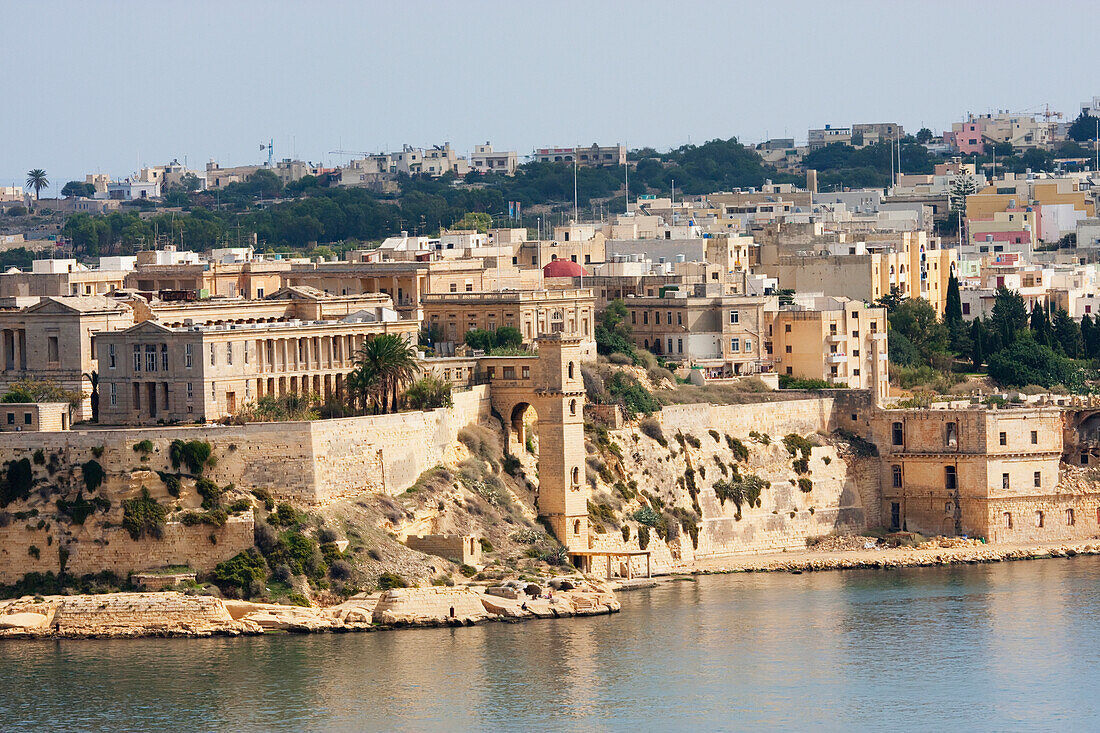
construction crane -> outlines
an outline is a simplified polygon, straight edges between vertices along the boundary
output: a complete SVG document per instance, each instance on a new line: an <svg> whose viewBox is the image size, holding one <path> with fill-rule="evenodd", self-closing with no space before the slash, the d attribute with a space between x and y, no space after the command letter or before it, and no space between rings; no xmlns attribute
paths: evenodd
<svg viewBox="0 0 1100 733"><path fill-rule="evenodd" d="M363 157L369 157L380 154L366 151L355 151L337 150L328 152L329 155L336 155L354 157L358 156Z"/></svg>

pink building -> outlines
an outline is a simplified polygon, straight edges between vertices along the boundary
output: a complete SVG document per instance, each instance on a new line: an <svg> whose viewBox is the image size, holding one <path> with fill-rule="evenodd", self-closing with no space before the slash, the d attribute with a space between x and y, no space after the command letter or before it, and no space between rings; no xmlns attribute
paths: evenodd
<svg viewBox="0 0 1100 733"><path fill-rule="evenodd" d="M944 134L945 142L952 144L964 155L980 154L984 153L983 128L981 121L972 119L962 123L956 123L952 125L952 131Z"/></svg>

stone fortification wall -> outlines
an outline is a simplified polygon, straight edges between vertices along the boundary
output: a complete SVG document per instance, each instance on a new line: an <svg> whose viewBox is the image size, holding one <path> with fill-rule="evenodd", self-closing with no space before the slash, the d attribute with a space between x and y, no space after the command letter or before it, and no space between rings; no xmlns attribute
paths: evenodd
<svg viewBox="0 0 1100 733"><path fill-rule="evenodd" d="M369 491L375 493L399 494L414 483L421 473L442 462L445 453L455 445L459 431L467 425L489 419L488 386L477 386L468 391L455 393L453 408L423 412L412 412L366 418L349 418L311 423L312 454L315 461L315 500L324 503Z"/></svg>
<svg viewBox="0 0 1100 733"><path fill-rule="evenodd" d="M0 528L0 583L14 583L30 572L57 574L62 568L61 549L66 553L64 570L75 576L110 571L120 575L173 565L186 566L200 572L210 571L219 563L252 546L254 527L252 512L230 517L224 526L217 528L202 524L190 526L177 522L167 522L160 539L146 538L135 540L121 527L106 527L90 517L83 527L75 527L75 536L68 536L67 528L55 518L47 518L39 529L37 517L32 522L13 520L8 526Z"/></svg>
<svg viewBox="0 0 1100 733"><path fill-rule="evenodd" d="M443 461L444 453L456 444L459 429L489 416L486 386L455 394L455 407L440 410L312 422L258 423L241 426L208 426L88 430L47 433L7 433L0 435L0 472L13 472L19 463L30 467L27 495L0 509L0 583L12 583L28 573L67 572L76 576L108 570L121 575L179 564L203 572L253 545L253 512L231 517L225 525L165 523L161 538L133 540L121 526L124 514L123 502L143 496L143 492L169 510L169 520L179 520L178 511L200 511L202 499L186 465L172 466L169 449L174 440L209 442L214 460L202 473L221 488L233 484L235 498L261 488L279 499L313 506L364 493L401 493L424 471ZM62 510L56 502L97 501L96 508L78 523ZM88 479L101 472L102 482Z"/></svg>
<svg viewBox="0 0 1100 733"><path fill-rule="evenodd" d="M405 539L405 543L408 547L421 552L445 558L461 564L466 564L475 566L481 564L481 547L478 539L471 535L458 535L430 534L428 535L411 535Z"/></svg>
<svg viewBox="0 0 1100 733"><path fill-rule="evenodd" d="M822 431L829 431L833 425L834 401L832 397L739 405L693 404L666 406L657 417L667 431L674 435L676 431L701 433L711 428L746 440L749 432L754 431L780 437L791 432L806 434Z"/></svg>
<svg viewBox="0 0 1100 733"><path fill-rule="evenodd" d="M414 482L419 474L440 462L445 451L456 442L458 431L467 424L489 417L488 387L478 386L454 395L454 407L429 411L306 422L254 423L241 426L198 426L128 429L98 429L45 433L0 433L0 463L29 457L39 449L63 470L95 460L106 473L104 484L108 494L132 491L135 472L149 471L175 472L169 460L169 445L175 440L209 442L217 463L206 469L205 476L222 485L232 483L244 490L264 489L278 498L316 505L364 493L400 493ZM150 440L154 449L144 460L134 449L135 443Z"/></svg>

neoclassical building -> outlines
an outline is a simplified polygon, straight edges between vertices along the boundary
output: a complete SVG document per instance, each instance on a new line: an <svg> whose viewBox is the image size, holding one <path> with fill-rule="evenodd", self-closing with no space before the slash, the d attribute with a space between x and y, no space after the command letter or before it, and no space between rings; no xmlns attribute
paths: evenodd
<svg viewBox="0 0 1100 733"><path fill-rule="evenodd" d="M326 400L344 394L346 377L353 367L356 353L367 339L383 333L396 333L415 344L419 327L417 321L400 319L391 309L380 307L363 309L346 316L310 321L292 320L170 326L147 320L128 329L101 334L96 343L99 361L100 422L106 424L140 424L210 420L231 415L262 396L295 393L316 393Z"/></svg>

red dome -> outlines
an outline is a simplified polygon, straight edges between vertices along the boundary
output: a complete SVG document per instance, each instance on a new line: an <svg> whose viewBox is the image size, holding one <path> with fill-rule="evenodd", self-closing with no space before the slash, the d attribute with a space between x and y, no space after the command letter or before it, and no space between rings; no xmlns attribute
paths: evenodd
<svg viewBox="0 0 1100 733"><path fill-rule="evenodd" d="M579 264L569 260L558 259L550 262L543 267L544 277L580 277L588 275L587 271Z"/></svg>

